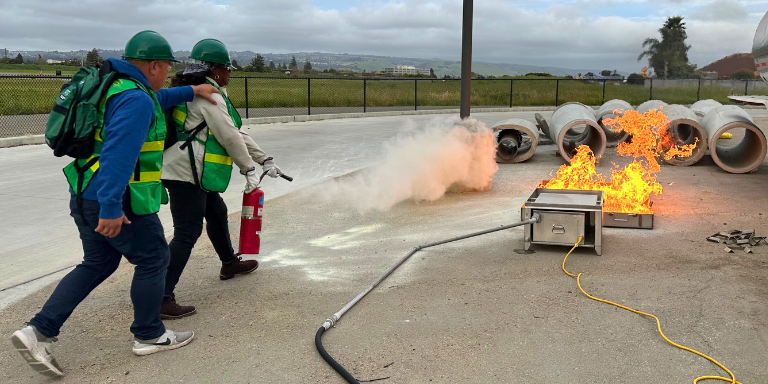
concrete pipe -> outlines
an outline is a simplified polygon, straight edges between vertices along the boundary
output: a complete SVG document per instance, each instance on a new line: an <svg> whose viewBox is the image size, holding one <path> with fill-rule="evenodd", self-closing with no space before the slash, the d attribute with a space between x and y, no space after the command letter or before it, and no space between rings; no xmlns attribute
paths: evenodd
<svg viewBox="0 0 768 384"><path fill-rule="evenodd" d="M664 107L663 112L669 121L669 127L667 131L677 140L678 145L685 145L697 143L689 157L676 157L666 161L667 163L678 166L688 166L697 163L705 154L709 143L707 132L701 124L701 119L690 109L682 105L674 104Z"/></svg>
<svg viewBox="0 0 768 384"><path fill-rule="evenodd" d="M650 100L641 104L637 107L637 111L641 114L643 114L647 112L652 109L656 109L658 111L662 106L664 110L665 109L669 106L668 104L660 100Z"/></svg>
<svg viewBox="0 0 768 384"><path fill-rule="evenodd" d="M614 130L612 127L604 125L603 120L616 118L618 116L613 112L618 110L620 114L624 111L633 109L629 103L623 100L617 99L606 101L597 111L596 116L597 123L602 127L606 136L608 147L613 147L625 141L630 136L626 132L619 130Z"/></svg>
<svg viewBox="0 0 768 384"><path fill-rule="evenodd" d="M529 159L534 155L537 145L539 130L533 123L523 119L513 118L498 123L492 127L493 131L497 134L497 143L496 162L501 163L518 163Z"/></svg>
<svg viewBox="0 0 768 384"><path fill-rule="evenodd" d="M594 109L581 103L566 103L557 108L552 115L551 122L549 129L550 138L557 143L559 152L566 161L570 163L571 158L576 152L576 148L581 145L589 145L596 158L600 158L606 149L606 136L603 130L596 122Z"/></svg>
<svg viewBox="0 0 768 384"><path fill-rule="evenodd" d="M536 126L539 128L540 132L538 139L538 144L545 145L554 144L549 135L549 123L540 113L535 113Z"/></svg>
<svg viewBox="0 0 768 384"><path fill-rule="evenodd" d="M698 116L702 118L711 110L722 105L721 103L715 100L711 99L702 100L698 101L691 105L690 109Z"/></svg>
<svg viewBox="0 0 768 384"><path fill-rule="evenodd" d="M764 161L768 147L765 136L755 124L750 115L740 107L728 105L722 105L711 110L703 117L702 124L708 135L709 145L711 156L715 163L726 171L733 173L746 173L754 171ZM721 135L729 131L733 135L732 139L721 139Z"/></svg>

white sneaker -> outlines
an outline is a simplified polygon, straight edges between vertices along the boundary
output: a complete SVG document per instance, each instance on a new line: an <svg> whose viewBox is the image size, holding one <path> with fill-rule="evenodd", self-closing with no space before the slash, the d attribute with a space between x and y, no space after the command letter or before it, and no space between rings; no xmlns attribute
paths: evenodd
<svg viewBox="0 0 768 384"><path fill-rule="evenodd" d="M155 353L180 348L190 343L194 337L194 332L190 331L180 332L175 332L167 329L166 332L158 338L150 340L146 340L134 339L134 344L132 349L133 353L139 356L149 355Z"/></svg>
<svg viewBox="0 0 768 384"><path fill-rule="evenodd" d="M24 328L13 333L11 340L13 344L22 356L34 370L43 375L52 378L60 377L64 376L63 371L56 361L52 353L52 342L56 340L55 338L47 341L38 340L37 334L31 325Z"/></svg>

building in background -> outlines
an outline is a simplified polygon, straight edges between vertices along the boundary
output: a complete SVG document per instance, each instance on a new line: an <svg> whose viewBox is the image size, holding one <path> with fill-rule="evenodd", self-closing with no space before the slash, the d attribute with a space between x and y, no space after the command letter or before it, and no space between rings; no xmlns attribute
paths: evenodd
<svg viewBox="0 0 768 384"><path fill-rule="evenodd" d="M430 69L417 68L413 66L409 65L396 65L393 67L386 67L385 72L389 75L397 76L408 75L419 75L419 74L423 75L430 76Z"/></svg>

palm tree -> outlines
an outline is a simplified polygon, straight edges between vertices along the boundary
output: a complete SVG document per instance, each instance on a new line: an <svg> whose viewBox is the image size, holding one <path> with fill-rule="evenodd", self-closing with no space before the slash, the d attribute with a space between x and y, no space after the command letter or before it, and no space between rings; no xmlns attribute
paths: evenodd
<svg viewBox="0 0 768 384"><path fill-rule="evenodd" d="M653 68L656 73L663 73L665 80L669 75L676 76L683 76L692 72L695 66L688 62L687 52L691 46L684 43L687 37L685 29L685 23L682 16L676 16L668 18L659 30L661 36L661 40L654 38L646 38L642 45L644 51L637 57L638 62L645 57L648 57L649 65Z"/></svg>
<svg viewBox="0 0 768 384"><path fill-rule="evenodd" d="M648 38L643 42L642 46L645 50L636 58L638 62L647 56L650 64L657 73L659 68L653 63L659 60L663 62L664 72L664 79L668 78L667 77L668 71L668 61L665 56L666 50L663 50L662 46L662 42L655 38Z"/></svg>

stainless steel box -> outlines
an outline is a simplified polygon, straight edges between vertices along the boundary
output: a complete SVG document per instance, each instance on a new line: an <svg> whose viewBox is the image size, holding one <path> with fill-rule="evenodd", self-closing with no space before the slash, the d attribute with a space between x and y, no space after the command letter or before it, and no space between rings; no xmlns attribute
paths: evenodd
<svg viewBox="0 0 768 384"><path fill-rule="evenodd" d="M540 218L539 222L525 226L524 237L525 247L527 251L532 244L542 244L572 246L582 237L581 247L594 248L597 254L601 255L602 226L603 216L602 212L603 200L603 191L561 190L538 188L528 199L521 209L522 220L527 220L535 214L539 214Z"/></svg>
<svg viewBox="0 0 768 384"><path fill-rule="evenodd" d="M533 230L532 237L535 241L540 243L561 244L575 244L579 237L584 237L585 223L585 212L580 212L576 213L538 210L533 210L533 214L538 213L541 217L541 221L533 225Z"/></svg>

